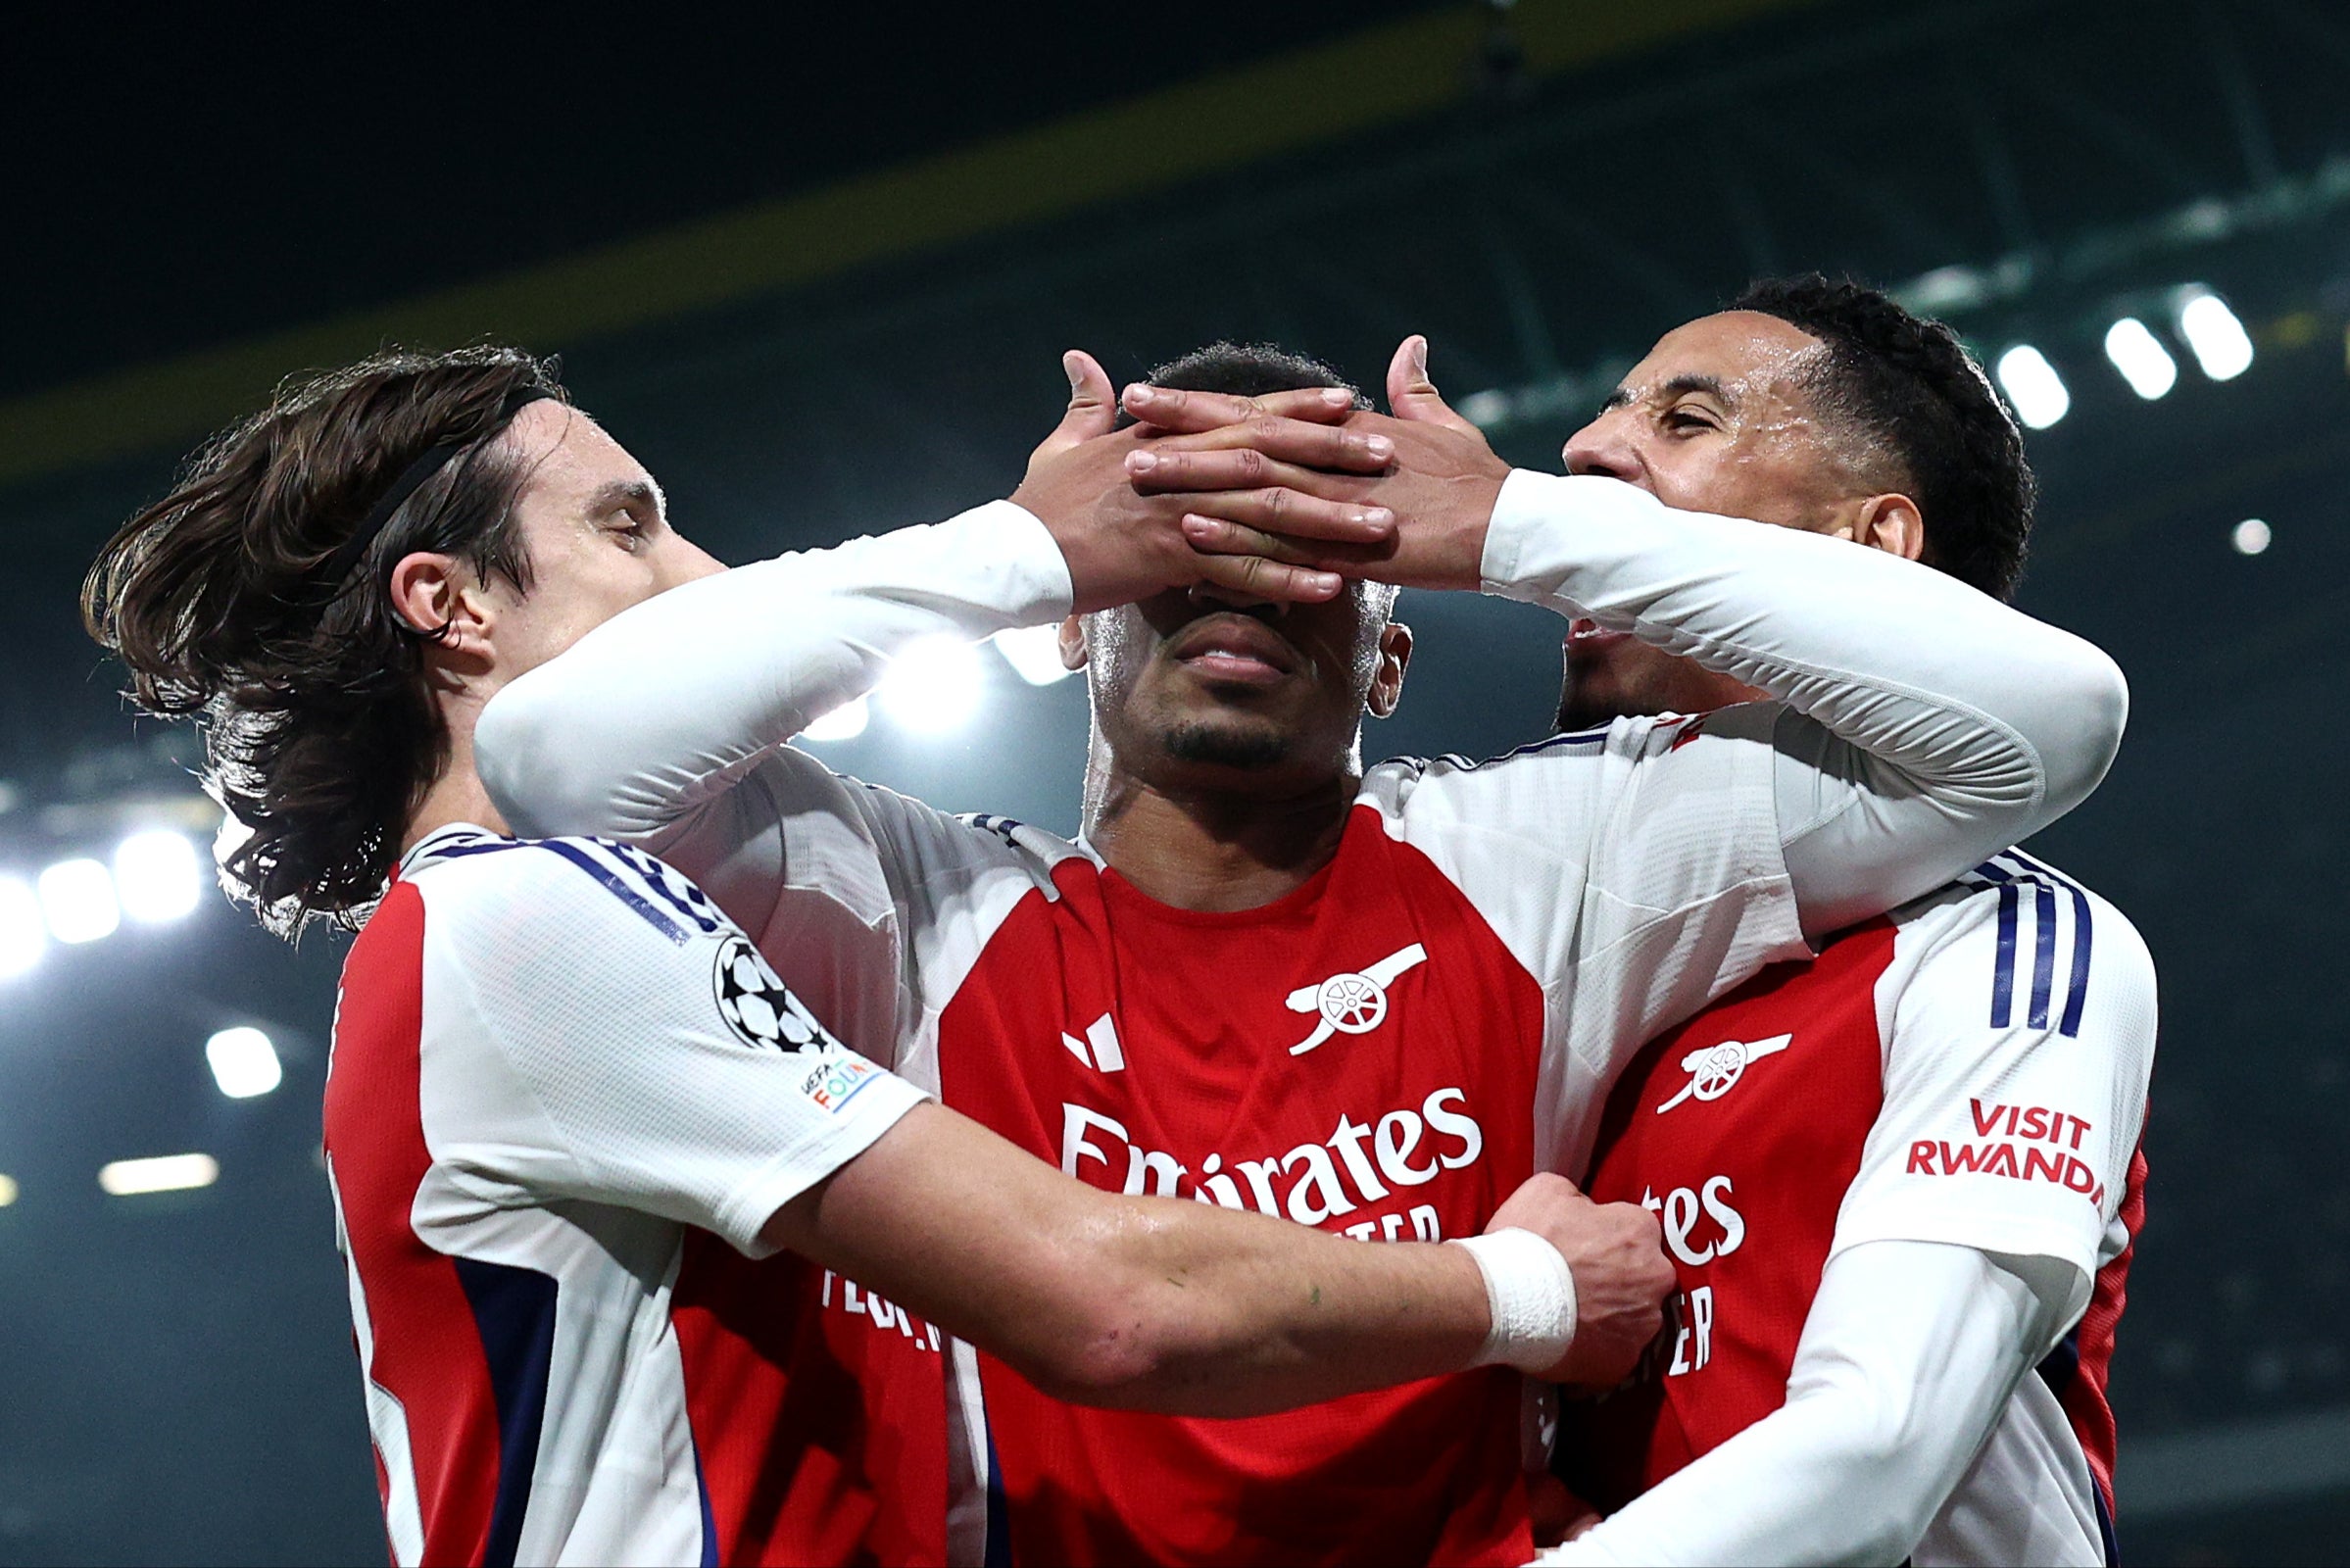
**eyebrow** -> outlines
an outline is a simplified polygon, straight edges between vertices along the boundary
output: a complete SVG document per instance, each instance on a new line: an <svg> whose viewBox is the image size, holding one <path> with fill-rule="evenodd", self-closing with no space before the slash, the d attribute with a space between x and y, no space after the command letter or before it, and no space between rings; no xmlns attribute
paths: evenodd
<svg viewBox="0 0 2350 1568"><path fill-rule="evenodd" d="M589 498L585 514L591 517L601 517L612 511L631 506L648 509L658 517L665 518L665 500L659 487L645 480L612 480L599 487Z"/></svg>
<svg viewBox="0 0 2350 1568"><path fill-rule="evenodd" d="M1682 374L1669 379L1657 390L1655 397L1661 401L1692 393L1711 396L1728 408L1737 402L1724 383L1717 377L1700 374ZM1633 391L1627 386L1619 385L1603 400L1599 412L1603 414L1628 406L1636 400Z"/></svg>

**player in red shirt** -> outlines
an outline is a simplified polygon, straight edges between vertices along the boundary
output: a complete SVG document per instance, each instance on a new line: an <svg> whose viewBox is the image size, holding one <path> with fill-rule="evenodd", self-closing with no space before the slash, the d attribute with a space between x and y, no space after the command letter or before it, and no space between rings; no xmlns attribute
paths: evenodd
<svg viewBox="0 0 2350 1568"><path fill-rule="evenodd" d="M311 380L205 451L176 490L117 532L88 580L91 628L123 657L150 710L205 714L212 782L251 831L226 863L230 879L285 929L317 916L364 926L343 972L324 1110L325 1151L394 1562L808 1562L938 1553L874 1506L876 1450L830 1344L850 1327L817 1294L836 1295L876 1331L913 1337L909 1306L972 1337L1064 1396L1137 1408L1239 1414L1495 1362L1578 1377L1634 1357L1666 1285L1650 1224L1633 1208L1597 1209L1547 1175L1508 1202L1502 1231L1452 1246L1367 1250L1257 1217L1081 1187L841 1046L693 882L637 850L582 838L514 840L481 786L471 748L483 700L618 609L716 568L671 529L652 479L523 354L486 350L380 358ZM1112 460L1093 482L1130 503L1053 511L1082 590L1184 581L1240 564L1193 558L1170 504L1136 501ZM805 942L789 959L816 973L832 956ZM837 1268L887 1294L831 1289Z"/></svg>
<svg viewBox="0 0 2350 1568"><path fill-rule="evenodd" d="M1564 1563L1858 1562L2094 1564L2112 1561L2114 1429L2104 1385L2143 1194L2139 1145L2155 1034L2154 976L2143 942L2113 906L2032 856L2008 850L1934 894L1832 938L1813 962L1774 966L1642 1052L1610 1103L1591 1189L1657 1211L1683 1283L1679 1331L1624 1389L1565 1412L1560 1473L1613 1516L1542 1560ZM1570 471L1616 478L1675 504L1738 513L1926 562L2004 599L2024 557L2033 488L2016 428L1952 334L1865 288L1814 279L1757 284L1731 310L1668 333L1564 450ZM1702 712L1752 699L1738 679L1582 622L1570 629L1561 727L1606 723L1629 713Z"/></svg>
<svg viewBox="0 0 2350 1568"><path fill-rule="evenodd" d="M1217 389L1130 388L1138 427L1110 434L1107 380L1079 355L1070 422L1149 492L1199 490L1186 535L1200 548L1267 550L1390 583L1508 595L1666 639L1776 695L1704 727L1638 719L1493 760L1360 764L1360 720L1395 704L1411 644L1380 581L1306 608L1211 587L1087 604L1038 516L1062 505L1041 468L1005 504L691 583L616 617L501 694L478 731L485 781L518 825L615 833L686 867L771 952L834 955L809 1000L855 1043L1065 1171L1102 1186L1262 1211L1374 1241L1468 1232L1525 1172L1584 1166L1608 1084L1642 1040L1817 936L1927 892L2084 796L2117 740L2122 692L2109 662L2075 640L1895 557L1664 507L1629 484L1508 470L1472 430L1356 415L1346 428L1388 444L1378 475L1319 474L1245 444L1271 420L1249 398L1297 381L1297 361L1235 350L1193 364ZM1088 1413L1050 1397L985 1354L872 1333L866 1387L899 1411L953 1413L938 1441L955 1474L949 1554L966 1562L1520 1561L1533 1549L1522 1472L1523 1387L1509 1375L1449 1378L1275 1418L1219 1423ZM1090 671L1096 734L1080 839L996 818L958 819L834 774L785 743L808 721L871 686L892 652L919 638L1061 622L1063 657ZM1393 511L1394 538L1358 548L1270 541L1224 500L1266 485ZM1432 403L1415 339L1393 368L1397 401Z"/></svg>

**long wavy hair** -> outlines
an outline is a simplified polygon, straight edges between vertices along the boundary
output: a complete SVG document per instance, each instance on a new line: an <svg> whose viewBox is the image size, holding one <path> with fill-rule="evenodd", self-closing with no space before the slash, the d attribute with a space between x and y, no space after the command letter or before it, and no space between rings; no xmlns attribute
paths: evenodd
<svg viewBox="0 0 2350 1568"><path fill-rule="evenodd" d="M531 572L512 513L525 474L510 443L492 438L508 397L528 387L563 396L552 365L514 348L484 346L434 355L387 351L343 368L288 380L264 411L212 439L189 462L171 492L128 519L104 546L83 584L82 611L89 633L129 666L128 697L154 715L195 718L206 731L206 785L247 836L222 858L222 876L271 929L290 938L315 917L355 929L386 885L407 815L448 763L449 738L427 689L423 652L446 628L416 629L395 613L387 592L392 566L414 551L444 553L526 591ZM406 466L442 442L470 443L393 514L356 564L334 581L333 560Z"/></svg>

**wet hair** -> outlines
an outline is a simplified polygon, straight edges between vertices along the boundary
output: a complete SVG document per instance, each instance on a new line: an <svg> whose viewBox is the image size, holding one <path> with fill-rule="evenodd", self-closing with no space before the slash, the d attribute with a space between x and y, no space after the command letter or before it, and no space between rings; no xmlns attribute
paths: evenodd
<svg viewBox="0 0 2350 1568"><path fill-rule="evenodd" d="M129 696L150 714L196 718L206 731L206 786L247 836L223 857L222 876L271 929L290 937L316 916L355 929L386 884L407 816L449 762L449 737L426 684L425 652L448 628L415 628L395 612L387 591L393 565L415 551L441 553L527 591L531 569L512 514L526 474L511 444L497 439L517 393L563 396L552 365L514 348L484 346L432 355L393 351L283 384L267 408L200 448L170 494L130 517L103 547L82 587L84 625L129 667ZM399 505L347 572L336 560L403 470L432 448L452 442L461 450Z"/></svg>
<svg viewBox="0 0 2350 1568"><path fill-rule="evenodd" d="M1829 349L1808 388L1823 413L1893 468L1924 518L1924 562L2001 599L2011 598L2024 568L2037 489L2014 419L1949 325L1912 315L1880 290L1816 274L1753 282L1727 308L1772 316L1820 340Z"/></svg>

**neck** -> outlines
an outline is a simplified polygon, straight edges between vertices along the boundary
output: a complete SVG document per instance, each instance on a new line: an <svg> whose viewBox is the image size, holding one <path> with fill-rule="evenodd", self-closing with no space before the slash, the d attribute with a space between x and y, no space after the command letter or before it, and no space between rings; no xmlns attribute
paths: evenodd
<svg viewBox="0 0 2350 1568"><path fill-rule="evenodd" d="M1146 895L1174 907L1204 911L1244 910L1275 902L1309 879L1335 857L1360 779L1353 770L1344 771L1291 798L1269 798L1221 790L1185 790L1152 785L1129 773L1105 769L1089 782L1086 835L1107 863Z"/></svg>
<svg viewBox="0 0 2350 1568"><path fill-rule="evenodd" d="M444 707L450 729L450 756L446 766L412 810L405 824L401 844L403 854L428 834L455 823L469 823L503 834L512 831L488 795L474 765L472 710L465 712L465 723L458 722L460 714Z"/></svg>

